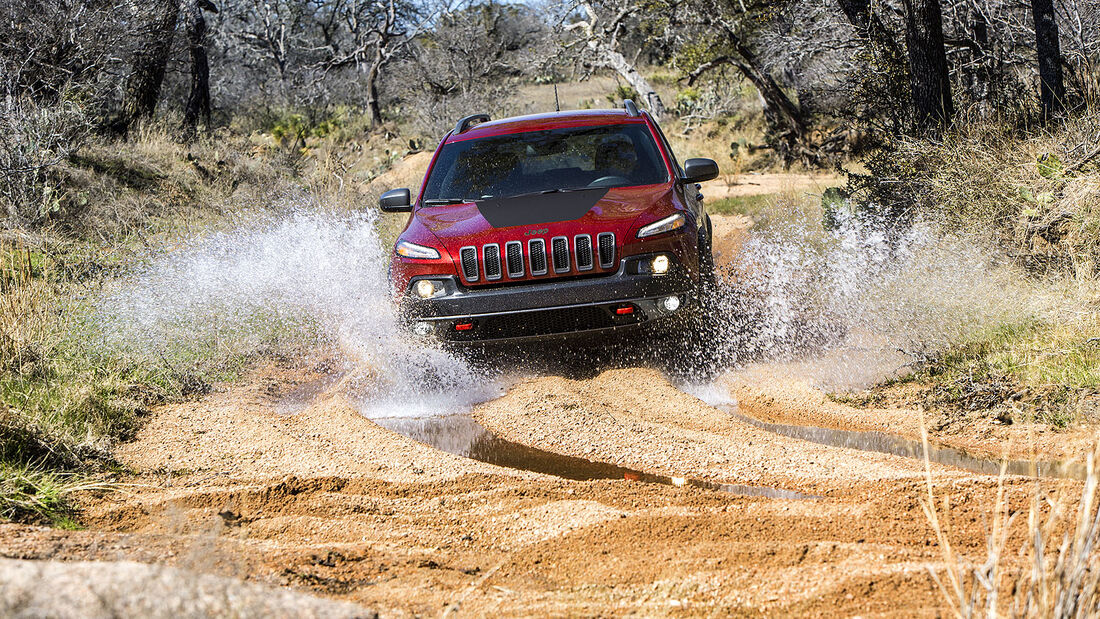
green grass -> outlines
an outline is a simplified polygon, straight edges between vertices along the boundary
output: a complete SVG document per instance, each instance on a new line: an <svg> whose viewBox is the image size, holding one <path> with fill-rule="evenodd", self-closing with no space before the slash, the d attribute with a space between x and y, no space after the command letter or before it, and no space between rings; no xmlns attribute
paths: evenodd
<svg viewBox="0 0 1100 619"><path fill-rule="evenodd" d="M1100 338L1100 320L1094 315L1073 323L1054 324L1035 322L1022 325L1004 325L994 330L985 338L967 343L947 351L929 367L929 372L949 377L960 374L1001 374L1012 378L1025 387L1061 386L1073 390L1100 390Z"/></svg>
<svg viewBox="0 0 1100 619"><path fill-rule="evenodd" d="M967 411L982 411L1006 407L1015 412L1010 416L1017 421L1034 421L1062 428L1076 421L1095 421L1097 398L1100 394L1100 318L1091 314L1077 320L1057 323L1035 321L1022 324L1003 325L946 350L924 363L912 378L930 384L937 404Z"/></svg>
<svg viewBox="0 0 1100 619"><path fill-rule="evenodd" d="M707 205L707 212L726 215L737 214L757 218L776 202L778 196L774 194L758 194L760 195L735 196L721 199Z"/></svg>
<svg viewBox="0 0 1100 619"><path fill-rule="evenodd" d="M98 481L80 474L59 472L48 467L0 462L0 519L46 524L69 530L80 528L73 500L74 495L81 492L101 491L113 488L111 484Z"/></svg>

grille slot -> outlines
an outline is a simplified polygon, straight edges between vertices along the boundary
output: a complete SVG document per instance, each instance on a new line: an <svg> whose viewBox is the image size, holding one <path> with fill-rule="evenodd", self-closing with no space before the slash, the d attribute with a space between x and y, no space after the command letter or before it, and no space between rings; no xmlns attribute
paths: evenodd
<svg viewBox="0 0 1100 619"><path fill-rule="evenodd" d="M500 248L498 244L488 244L483 247L483 254L484 268L486 280L496 280L502 278L502 268Z"/></svg>
<svg viewBox="0 0 1100 619"><path fill-rule="evenodd" d="M524 276L523 244L518 241L512 241L505 244L505 252L507 271L509 278L518 278Z"/></svg>
<svg viewBox="0 0 1100 619"><path fill-rule="evenodd" d="M600 233L597 238L598 250L600 267L605 270L614 266L616 257L615 236L613 233Z"/></svg>
<svg viewBox="0 0 1100 619"><path fill-rule="evenodd" d="M590 235L579 235L574 238L575 254L577 269L581 271L591 270L594 265L592 239Z"/></svg>
<svg viewBox="0 0 1100 619"><path fill-rule="evenodd" d="M536 276L539 275L544 275L548 272L548 268L545 239L533 239L528 242L528 246L531 274Z"/></svg>
<svg viewBox="0 0 1100 619"><path fill-rule="evenodd" d="M460 257L463 274L466 280L470 282L474 282L479 280L479 269L477 257L477 251L476 247L469 246L460 249Z"/></svg>
<svg viewBox="0 0 1100 619"><path fill-rule="evenodd" d="M552 257L553 265L555 273L563 273L570 271L569 245L567 237L556 237L551 240Z"/></svg>

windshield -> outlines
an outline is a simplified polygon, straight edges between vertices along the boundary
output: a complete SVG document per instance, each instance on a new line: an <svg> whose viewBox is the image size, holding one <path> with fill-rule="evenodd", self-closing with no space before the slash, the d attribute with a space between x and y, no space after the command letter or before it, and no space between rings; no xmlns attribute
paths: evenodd
<svg viewBox="0 0 1100 619"><path fill-rule="evenodd" d="M426 206L555 191L657 184L668 181L668 171L646 124L634 123L604 126L565 128L489 137L450 143L444 146L438 157L425 187L423 202Z"/></svg>

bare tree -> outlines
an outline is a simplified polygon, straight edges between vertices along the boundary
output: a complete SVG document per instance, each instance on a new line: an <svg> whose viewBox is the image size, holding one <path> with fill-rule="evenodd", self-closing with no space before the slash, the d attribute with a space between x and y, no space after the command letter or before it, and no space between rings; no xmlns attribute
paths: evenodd
<svg viewBox="0 0 1100 619"><path fill-rule="evenodd" d="M454 119L469 114L470 110L494 114L505 111L510 95L520 80L536 72L549 54L543 50L549 34L547 26L529 9L523 6L488 3L445 12L434 21L433 28L415 37L395 73L395 79L403 85L403 98L411 104L410 114L421 133L437 136L453 126Z"/></svg>
<svg viewBox="0 0 1100 619"><path fill-rule="evenodd" d="M384 67L391 62L396 54L413 34L406 30L415 15L414 7L403 0L318 0L316 9L322 38L320 48L326 54L320 61L325 72L354 67L363 77L367 98L366 104L373 128L379 126L383 121L379 96L379 81ZM419 32L419 25L413 25L414 30Z"/></svg>
<svg viewBox="0 0 1100 619"><path fill-rule="evenodd" d="M206 22L204 11L217 13L217 7L208 0L189 0L187 11L187 32L191 61L191 81L190 90L184 113L184 126L187 134L194 135L200 120L209 127L211 116L211 108L209 74L209 65L206 48Z"/></svg>
<svg viewBox="0 0 1100 619"><path fill-rule="evenodd" d="M1035 37L1039 71L1042 115L1045 120L1064 112L1066 94L1063 76L1058 27L1055 13L1053 0L1032 0L1031 5L1034 22Z"/></svg>
<svg viewBox="0 0 1100 619"><path fill-rule="evenodd" d="M916 125L920 130L950 124L954 113L944 40L941 6L939 0L905 0L906 10L906 41L908 53L913 105Z"/></svg>
<svg viewBox="0 0 1100 619"><path fill-rule="evenodd" d="M634 63L628 60L619 49L619 40L628 19L643 9L643 5L627 0L605 9L614 16L607 20L601 20L592 2L583 1L571 8L583 10L585 18L562 26L566 32L578 32L580 36L567 44L568 48L587 47L597 64L614 70L637 91L654 117L660 119L665 113L665 107L659 96L649 82L637 69Z"/></svg>
<svg viewBox="0 0 1100 619"><path fill-rule="evenodd" d="M247 72L243 84L218 83L224 89L253 90L254 101L270 104L312 107L338 101L363 105L376 128L383 120L380 84L385 70L413 36L423 28L425 23L416 6L407 0L231 0L225 10L223 32L219 33L219 45L227 61L239 64L237 72Z"/></svg>
<svg viewBox="0 0 1100 619"><path fill-rule="evenodd" d="M762 24L773 18L780 6L763 0L747 0L736 3L727 3L720 0L670 0L666 10L670 18L669 36L675 37L679 48L692 51L690 63L678 62L689 84L721 66L732 66L755 87L760 96L768 128L766 140L783 160L789 163L798 160L813 164L821 160L821 151L811 144L809 120L801 106L790 97L752 45L751 39L757 36Z"/></svg>

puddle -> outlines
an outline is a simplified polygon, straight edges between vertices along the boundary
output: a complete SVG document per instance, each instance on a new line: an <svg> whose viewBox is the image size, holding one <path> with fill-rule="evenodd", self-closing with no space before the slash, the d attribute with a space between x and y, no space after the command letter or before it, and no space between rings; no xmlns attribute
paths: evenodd
<svg viewBox="0 0 1100 619"><path fill-rule="evenodd" d="M510 441L497 436L466 414L420 417L369 417L374 423L424 444L448 453L499 466L551 475L567 479L583 481L610 479L693 487L742 495L792 500L817 499L821 497L778 488L718 483L686 478L656 475L587 459L557 454ZM276 405L276 413L291 416L304 410L319 397L328 392L339 390L346 374L332 374L299 385L280 397Z"/></svg>
<svg viewBox="0 0 1100 619"><path fill-rule="evenodd" d="M741 414L734 406L724 404L717 407L736 419L772 433L820 444L895 455L921 460L925 457L922 442L879 431L850 431L810 426L790 425L767 422ZM1035 476L1051 478L1084 479L1086 475L1084 464L1076 462L1035 462L1024 460L1011 460L1006 462L1006 473L1010 475ZM1001 461L981 458L957 449L930 444L928 454L930 461L982 474L997 475L1001 472Z"/></svg>
<svg viewBox="0 0 1100 619"><path fill-rule="evenodd" d="M613 479L678 486L685 486L732 493L745 496L757 496L780 499L810 499L818 497L784 489L734 484L722 484L686 478L655 475L596 461L553 453L506 440L494 434L466 414L422 418L394 417L372 419L378 425L445 452L504 467L552 475L568 479L583 481Z"/></svg>

